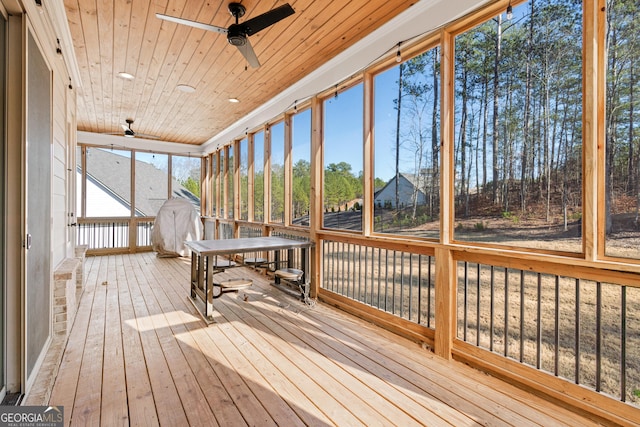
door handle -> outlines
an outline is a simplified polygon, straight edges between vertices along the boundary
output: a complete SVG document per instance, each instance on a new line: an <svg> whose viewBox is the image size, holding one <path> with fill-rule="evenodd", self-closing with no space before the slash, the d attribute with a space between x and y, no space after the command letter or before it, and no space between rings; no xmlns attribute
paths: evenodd
<svg viewBox="0 0 640 427"><path fill-rule="evenodd" d="M32 244L32 235L28 233L27 232L26 238L24 244L24 246L27 250L31 248Z"/></svg>

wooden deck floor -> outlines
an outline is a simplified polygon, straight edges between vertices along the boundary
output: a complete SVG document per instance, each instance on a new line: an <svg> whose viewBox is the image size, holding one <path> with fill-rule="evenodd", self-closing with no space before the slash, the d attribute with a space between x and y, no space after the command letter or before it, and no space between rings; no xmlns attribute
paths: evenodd
<svg viewBox="0 0 640 427"><path fill-rule="evenodd" d="M252 276L255 286L237 294L229 294L216 301L217 323L206 326L188 300L189 260L157 258L152 253L87 258L86 288L48 401L52 405L64 405L65 421L76 426L152 425L189 426L346 425L431 425L545 425L595 425L591 421L459 363L441 360L420 346L321 303L310 308L268 283L265 276ZM234 269L223 274L248 276L247 269Z"/></svg>

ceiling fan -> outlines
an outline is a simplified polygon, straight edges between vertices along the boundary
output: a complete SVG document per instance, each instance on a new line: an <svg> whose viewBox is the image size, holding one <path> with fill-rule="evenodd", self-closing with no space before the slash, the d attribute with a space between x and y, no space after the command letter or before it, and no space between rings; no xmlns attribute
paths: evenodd
<svg viewBox="0 0 640 427"><path fill-rule="evenodd" d="M239 18L245 15L246 9L242 4L233 2L228 5L229 12L235 19L235 24L231 24L228 28L224 28L181 18L156 13L156 16L160 19L191 26L197 28L220 33L226 33L228 42L232 45L237 47L248 62L254 68L258 68L260 63L247 37L252 35L270 26L295 13L293 9L288 3L239 24Z"/></svg>
<svg viewBox="0 0 640 427"><path fill-rule="evenodd" d="M137 137L148 139L161 139L157 136L135 132L130 126L134 123L134 119L125 119L127 125L122 124L123 132L124 130L123 136L132 138ZM120 132L113 133L108 134L115 135L120 135Z"/></svg>

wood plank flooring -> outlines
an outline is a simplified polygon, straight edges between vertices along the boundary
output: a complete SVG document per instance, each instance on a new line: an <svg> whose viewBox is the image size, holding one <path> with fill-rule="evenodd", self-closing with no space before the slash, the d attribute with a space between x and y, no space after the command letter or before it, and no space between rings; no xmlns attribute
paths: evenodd
<svg viewBox="0 0 640 427"><path fill-rule="evenodd" d="M158 258L152 253L87 258L86 286L50 395L49 404L65 406L65 424L77 426L154 425L181 426L304 426L366 426L573 425L588 426L596 423L457 362L441 360L418 345L326 305L307 306L269 283L264 276L247 269L232 269L222 274L232 277L252 277L253 287L215 300L216 323L206 326L188 299L189 259Z"/></svg>

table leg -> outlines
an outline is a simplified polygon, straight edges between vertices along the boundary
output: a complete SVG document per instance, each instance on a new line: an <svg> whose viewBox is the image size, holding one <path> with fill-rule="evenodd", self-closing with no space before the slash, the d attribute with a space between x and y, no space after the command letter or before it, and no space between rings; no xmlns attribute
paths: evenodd
<svg viewBox="0 0 640 427"><path fill-rule="evenodd" d="M198 257L195 252L192 251L191 256L191 271L190 290L191 298L196 298L196 293L195 289L197 285L198 277L197 269L198 261Z"/></svg>
<svg viewBox="0 0 640 427"><path fill-rule="evenodd" d="M303 272L303 276L301 280L303 284L303 301L309 305L310 291L310 260L309 251L305 248L301 248L301 252Z"/></svg>
<svg viewBox="0 0 640 427"><path fill-rule="evenodd" d="M205 286L206 286L204 294L205 296L205 311L204 315L206 319L213 320L213 306L212 302L213 292L213 279L212 264L212 260L210 256L206 256L206 275Z"/></svg>
<svg viewBox="0 0 640 427"><path fill-rule="evenodd" d="M293 263L294 253L293 249L288 249L287 252L287 268L293 268Z"/></svg>

